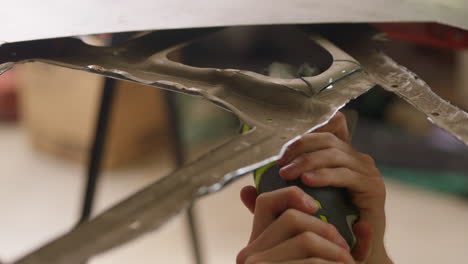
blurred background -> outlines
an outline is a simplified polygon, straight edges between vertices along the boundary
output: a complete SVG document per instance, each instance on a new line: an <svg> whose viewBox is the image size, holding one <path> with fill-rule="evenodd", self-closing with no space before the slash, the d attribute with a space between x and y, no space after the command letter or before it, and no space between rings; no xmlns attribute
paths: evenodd
<svg viewBox="0 0 468 264"><path fill-rule="evenodd" d="M0 219L0 260L7 262L12 261L35 248L71 229L79 219L86 179L86 169L102 93L106 80L99 76L38 63L31 63L19 66L0 76L0 205L2 212ZM377 87L352 102L346 107L357 110L360 116L353 139L353 144L357 149L374 157L384 176L387 187L387 211L388 223L386 242L389 252L395 263L468 263L467 245L468 215L468 148L453 137L433 125L426 117L397 96ZM178 109L176 119L186 162L192 160L239 131L239 122L232 114L198 98L181 95L171 95L157 89L122 81L115 81L113 102L106 139L102 176L98 184L95 215L176 169L177 145L174 141L174 118L170 103ZM413 37L422 32L416 31L407 37L400 35L382 45L384 51L397 61L415 72L430 85L436 93L463 109L468 110L468 51ZM248 175L219 193L202 199L194 205L205 263L234 263L237 252L245 245L250 232L251 216L239 200L239 188L253 184L252 176ZM100 264L137 263L194 263L184 214L174 218L160 229L121 247L92 259L90 263ZM111 35L87 36L85 41L94 45L104 45L110 41ZM231 34L225 41L233 43L237 36ZM180 53L177 60L184 61L185 55Z"/></svg>

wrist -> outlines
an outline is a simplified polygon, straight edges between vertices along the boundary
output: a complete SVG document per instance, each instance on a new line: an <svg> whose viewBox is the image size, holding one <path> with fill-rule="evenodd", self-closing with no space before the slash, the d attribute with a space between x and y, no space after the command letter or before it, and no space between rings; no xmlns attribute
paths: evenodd
<svg viewBox="0 0 468 264"><path fill-rule="evenodd" d="M388 255L383 243L382 244L376 247L375 244L373 249L366 262L364 263L369 264L393 264L393 262Z"/></svg>

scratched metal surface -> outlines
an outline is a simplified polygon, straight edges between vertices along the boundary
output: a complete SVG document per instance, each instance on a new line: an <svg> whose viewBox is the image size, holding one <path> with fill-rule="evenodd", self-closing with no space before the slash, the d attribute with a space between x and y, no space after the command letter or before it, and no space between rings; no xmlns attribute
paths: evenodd
<svg viewBox="0 0 468 264"><path fill-rule="evenodd" d="M206 31L195 30L178 35L171 31L156 32L118 47L91 47L76 39L59 39L7 44L0 47L0 69L7 70L14 64L38 61L141 83L160 88L202 97L234 113L245 123L254 128L247 133L238 136L192 163L154 183L147 188L65 235L19 260L15 263L82 263L85 259L110 249L157 228L188 205L193 199L219 190L234 180L247 173L274 160L278 159L287 144L302 135L325 123L351 99L357 97L372 87L373 83L368 81L358 62L326 40L317 35L296 31L310 39L311 44L316 43L323 47L331 56L332 62L329 68L318 76L301 79L279 79L244 70L191 67L168 59L169 54L189 44L186 40L203 35Z"/></svg>
<svg viewBox="0 0 468 264"><path fill-rule="evenodd" d="M464 0L363 0L355 1L333 0L324 1L320 0L235 0L199 0L195 1L177 0L166 1L160 0L107 1L85 0L76 1L70 0L16 0L12 1L2 1L2 9L0 33L0 42L13 42L78 35L114 32L204 27L246 25L297 24L313 23L402 22L420 21L425 22L437 22L451 25L468 30L468 21L466 17L468 10L468 2Z"/></svg>
<svg viewBox="0 0 468 264"><path fill-rule="evenodd" d="M398 95L411 104L417 109L425 114L430 121L454 136L454 137L468 145L468 113L447 101L446 101L433 92L427 84L413 73L404 67L399 65L393 60L381 52L373 52L369 54L368 59L364 62L367 72L371 73L372 78L378 83L387 85L382 85L383 88Z"/></svg>

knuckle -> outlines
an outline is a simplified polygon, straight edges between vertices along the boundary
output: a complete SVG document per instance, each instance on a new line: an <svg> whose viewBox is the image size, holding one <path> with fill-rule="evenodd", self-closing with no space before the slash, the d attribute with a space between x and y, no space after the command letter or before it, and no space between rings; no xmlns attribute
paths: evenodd
<svg viewBox="0 0 468 264"><path fill-rule="evenodd" d="M333 133L329 132L323 132L321 136L322 136L324 141L328 144L332 144L332 143L336 142L337 138Z"/></svg>
<svg viewBox="0 0 468 264"><path fill-rule="evenodd" d="M271 194L267 192L259 195L256 200L256 207L258 207L262 208L266 206L271 198Z"/></svg>
<svg viewBox="0 0 468 264"><path fill-rule="evenodd" d="M315 163L315 160L310 153L306 153L308 154L303 154L298 162L300 164L304 167L313 167Z"/></svg>
<svg viewBox="0 0 468 264"><path fill-rule="evenodd" d="M318 236L316 233L310 232L305 232L301 234L298 237L300 245L306 248L307 249L311 249L316 244Z"/></svg>
<svg viewBox="0 0 468 264"><path fill-rule="evenodd" d="M348 175L346 176L351 175L356 173L351 169L346 167L345 167L343 167L342 169L341 167L340 174L344 175Z"/></svg>
<svg viewBox="0 0 468 264"><path fill-rule="evenodd" d="M367 179L369 187L370 186L372 186L373 190L380 192L383 190L381 189L385 189L385 186L382 178L380 177L368 177Z"/></svg>
<svg viewBox="0 0 468 264"><path fill-rule="evenodd" d="M309 161L309 153L307 152L302 152L304 153L299 153L296 158L291 162L294 163L299 166L302 166Z"/></svg>
<svg viewBox="0 0 468 264"><path fill-rule="evenodd" d="M379 179L383 184L383 179L381 174L378 168L374 166L376 165L374 164L372 169L370 173L371 173L372 176L374 176L374 178Z"/></svg>
<svg viewBox="0 0 468 264"><path fill-rule="evenodd" d="M325 226L321 231L321 235L326 238L328 239L332 239L334 236L333 228L332 230L329 226Z"/></svg>
<svg viewBox="0 0 468 264"><path fill-rule="evenodd" d="M326 224L323 229L322 231L322 235L327 238L332 239L338 236L339 233L338 232L336 228L331 224Z"/></svg>
<svg viewBox="0 0 468 264"><path fill-rule="evenodd" d="M297 186L289 186L291 187L287 187L286 193L287 193L288 198L293 199L302 199L303 195L304 195L304 191L300 188Z"/></svg>
<svg viewBox="0 0 468 264"><path fill-rule="evenodd" d="M296 160L296 164L300 167L304 168L313 167L314 163L315 165L315 160L312 158L310 153L304 153Z"/></svg>
<svg viewBox="0 0 468 264"><path fill-rule="evenodd" d="M302 149L304 147L305 143L307 140L307 135L306 135L302 137L297 140L292 144L290 146L291 149Z"/></svg>
<svg viewBox="0 0 468 264"><path fill-rule="evenodd" d="M380 177L371 177L373 178L369 178L369 186L372 186L373 196L378 197L379 197L385 201L386 193L385 185L382 178Z"/></svg>
<svg viewBox="0 0 468 264"><path fill-rule="evenodd" d="M334 119L335 118L339 120L340 119L344 119L345 118L344 114L340 111L338 111L335 115Z"/></svg>
<svg viewBox="0 0 468 264"><path fill-rule="evenodd" d="M375 166L375 161L370 155L363 153L361 153L361 156L364 161L369 164L373 166Z"/></svg>
<svg viewBox="0 0 468 264"><path fill-rule="evenodd" d="M336 148L330 148L327 150L329 157L330 158L336 160L341 158L343 153L340 149Z"/></svg>
<svg viewBox="0 0 468 264"><path fill-rule="evenodd" d="M300 224L298 217L298 212L294 209L288 209L280 216L280 220L286 222L287 225L291 227L297 228Z"/></svg>
<svg viewBox="0 0 468 264"><path fill-rule="evenodd" d="M244 264L247 258L249 257L247 248L242 249L237 255L236 258L236 264Z"/></svg>

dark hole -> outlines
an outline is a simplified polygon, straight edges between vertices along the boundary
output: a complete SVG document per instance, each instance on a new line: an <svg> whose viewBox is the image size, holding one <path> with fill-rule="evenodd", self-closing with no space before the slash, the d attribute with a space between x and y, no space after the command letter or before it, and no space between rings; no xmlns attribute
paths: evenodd
<svg viewBox="0 0 468 264"><path fill-rule="evenodd" d="M183 63L194 67L248 70L262 74L266 74L266 69L274 62L285 63L297 68L306 62L310 65L316 66L322 72L329 68L332 62L332 56L324 49L317 44L304 32L292 26L258 26L256 27L233 27L222 30L208 36L192 43L182 49L171 52L167 57L171 60Z"/></svg>

